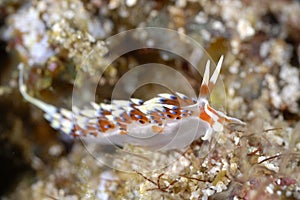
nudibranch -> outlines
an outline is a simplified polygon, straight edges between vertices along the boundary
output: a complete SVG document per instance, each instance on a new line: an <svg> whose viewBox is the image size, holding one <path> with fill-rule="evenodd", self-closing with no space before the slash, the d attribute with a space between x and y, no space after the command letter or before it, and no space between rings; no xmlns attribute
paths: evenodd
<svg viewBox="0 0 300 200"><path fill-rule="evenodd" d="M19 89L24 99L41 109L44 113L44 117L51 125L55 129L74 138L78 138L103 144L114 144L122 146L126 144L138 145L151 148L166 149L175 149L184 148L197 139L210 140L213 132L221 131L225 124L231 123L246 124L240 120L229 116L221 112L216 110L209 105L209 100L211 92L217 81L221 68L223 60L223 56L221 56L211 77L209 79L210 67L210 60L207 61L198 99L190 98L183 94L177 92L173 94L162 93L151 99L146 101L138 99L132 98L128 101L124 100L112 100L109 104L103 103L98 104L92 101L89 108L79 109L75 107L70 110L62 108L58 108L28 95L26 86L23 80L23 64L19 65L20 72L19 79Z"/></svg>

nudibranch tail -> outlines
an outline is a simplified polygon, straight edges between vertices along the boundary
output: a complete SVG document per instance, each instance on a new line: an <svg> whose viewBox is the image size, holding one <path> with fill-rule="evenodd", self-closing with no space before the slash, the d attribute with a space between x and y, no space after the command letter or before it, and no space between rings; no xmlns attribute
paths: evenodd
<svg viewBox="0 0 300 200"><path fill-rule="evenodd" d="M31 96L27 93L27 88L24 82L24 66L21 62L18 67L20 72L19 75L19 88L20 92L25 100L34 105L40 109L44 112L44 118L48 120L50 123L51 127L57 130L61 130L63 132L70 135L74 126L73 119L73 113L70 111L62 108L60 109L50 104L48 104L42 101Z"/></svg>
<svg viewBox="0 0 300 200"><path fill-rule="evenodd" d="M19 89L24 99L32 104L36 106L42 110L46 113L54 113L58 110L57 109L56 107L46 103L42 102L42 101L32 97L31 96L27 94L27 88L25 84L24 83L24 66L21 62L18 67L20 72L19 75Z"/></svg>

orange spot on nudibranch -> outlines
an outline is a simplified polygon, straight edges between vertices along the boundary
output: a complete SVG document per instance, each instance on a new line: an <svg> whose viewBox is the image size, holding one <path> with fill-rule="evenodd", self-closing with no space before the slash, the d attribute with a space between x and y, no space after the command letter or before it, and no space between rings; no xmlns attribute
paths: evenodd
<svg viewBox="0 0 300 200"><path fill-rule="evenodd" d="M120 130L120 134L122 135L126 135L127 133L128 132L124 130Z"/></svg>
<svg viewBox="0 0 300 200"><path fill-rule="evenodd" d="M181 119L180 114L181 116L181 112L180 109L173 110L169 109L166 109L166 117L170 119Z"/></svg>
<svg viewBox="0 0 300 200"><path fill-rule="evenodd" d="M71 130L71 134L69 135L71 135L75 138L81 135L78 134L79 129L80 131L81 129L78 125L74 125L73 129Z"/></svg>
<svg viewBox="0 0 300 200"><path fill-rule="evenodd" d="M125 112L121 114L121 117L124 119L122 120L119 118L118 117L119 122L123 122L128 123L128 124L132 122L132 120L130 116Z"/></svg>
<svg viewBox="0 0 300 200"><path fill-rule="evenodd" d="M214 122L212 118L203 110L200 112L199 118L209 123L210 125L211 126L212 126Z"/></svg>
<svg viewBox="0 0 300 200"><path fill-rule="evenodd" d="M218 117L218 120L216 120L220 123L224 123L222 122L226 121L226 118L220 116L213 108L208 105L207 107L210 112L211 112Z"/></svg>
<svg viewBox="0 0 300 200"><path fill-rule="evenodd" d="M214 114L218 116L219 116L217 112L211 107L208 105L207 104L207 109Z"/></svg>
<svg viewBox="0 0 300 200"><path fill-rule="evenodd" d="M176 100L166 99L162 104L174 105L175 106L180 106L180 104L178 100Z"/></svg>
<svg viewBox="0 0 300 200"><path fill-rule="evenodd" d="M99 122L99 126L102 132L104 132L110 129L114 129L115 128L115 124L112 123L108 120L104 118L100 118L98 124Z"/></svg>
<svg viewBox="0 0 300 200"><path fill-rule="evenodd" d="M148 120L144 113L143 113L139 110L137 109L135 109L131 111L130 114L131 119L137 121L145 123L149 121Z"/></svg>
<svg viewBox="0 0 300 200"><path fill-rule="evenodd" d="M209 88L206 84L202 85L200 88L200 92L201 96L209 96L210 93Z"/></svg>
<svg viewBox="0 0 300 200"><path fill-rule="evenodd" d="M163 127L157 126L152 126L152 131L156 133L162 133L163 129Z"/></svg>
<svg viewBox="0 0 300 200"><path fill-rule="evenodd" d="M107 115L111 115L111 111L104 110L103 109L101 114L104 116Z"/></svg>

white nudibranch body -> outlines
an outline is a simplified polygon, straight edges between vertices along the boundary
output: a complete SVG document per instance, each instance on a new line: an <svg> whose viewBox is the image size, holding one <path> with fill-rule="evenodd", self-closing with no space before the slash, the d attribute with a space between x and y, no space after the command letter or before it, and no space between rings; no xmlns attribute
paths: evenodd
<svg viewBox="0 0 300 200"><path fill-rule="evenodd" d="M27 94L26 87L23 80L23 64L19 65L20 72L19 81L19 85L20 91L25 100L33 104L44 111L46 119L53 128L73 137L95 142L102 144L114 144L122 146L127 143L134 145L138 145L150 148L163 149L177 149L186 147L195 140L201 137L202 140L210 140L214 131L222 131L224 124L231 123L246 124L238 119L230 117L221 112L214 109L209 105L209 100L210 94L218 78L223 60L223 55L218 62L217 67L209 80L210 61L207 62L202 83L200 89L199 99L194 99L190 98L180 93L171 94L163 93L149 100L145 101L133 98L128 101L120 100L114 100L109 104L91 102L90 108L80 109L75 107L70 110L59 108L41 101Z"/></svg>

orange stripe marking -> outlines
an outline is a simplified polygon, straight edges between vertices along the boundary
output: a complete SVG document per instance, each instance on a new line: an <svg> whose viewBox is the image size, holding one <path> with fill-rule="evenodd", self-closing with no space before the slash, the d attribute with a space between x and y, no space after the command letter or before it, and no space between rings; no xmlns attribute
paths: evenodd
<svg viewBox="0 0 300 200"><path fill-rule="evenodd" d="M212 118L203 110L204 111L200 112L199 118L200 118L205 121L209 123L210 125L211 126L212 126L214 122Z"/></svg>

